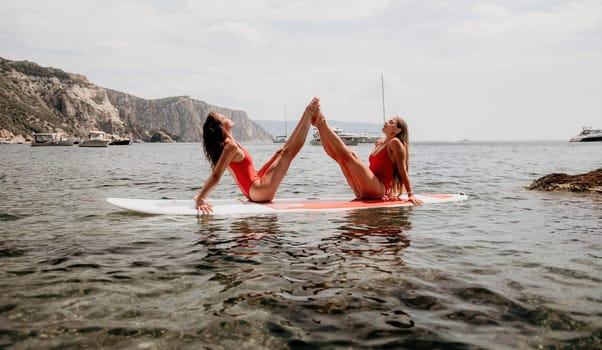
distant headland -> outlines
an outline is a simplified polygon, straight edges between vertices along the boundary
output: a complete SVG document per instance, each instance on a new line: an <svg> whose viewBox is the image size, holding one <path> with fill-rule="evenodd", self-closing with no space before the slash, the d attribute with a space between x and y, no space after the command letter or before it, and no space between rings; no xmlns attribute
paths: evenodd
<svg viewBox="0 0 602 350"><path fill-rule="evenodd" d="M32 140L32 133L57 132L69 137L81 137L88 134L89 130L97 130L130 138L135 140L152 141L156 135L163 135L159 139L164 142L178 141L185 142L198 142L201 138L201 126L208 112L213 110L230 116L238 127L233 130L234 136L240 141L270 141L272 136L256 123L249 119L246 112L213 105L185 96L148 100L125 93L98 86L90 82L84 75L71 73L51 67L42 67L35 63L27 61L12 61L0 57L0 139L11 142L27 142Z"/></svg>

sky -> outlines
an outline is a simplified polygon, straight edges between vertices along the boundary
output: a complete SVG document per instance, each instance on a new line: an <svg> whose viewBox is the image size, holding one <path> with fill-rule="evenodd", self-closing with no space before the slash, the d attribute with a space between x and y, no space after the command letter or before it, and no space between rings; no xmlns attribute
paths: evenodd
<svg viewBox="0 0 602 350"><path fill-rule="evenodd" d="M0 57L13 60L25 60L85 75L94 84L150 99L184 95L216 105L246 111L251 120L285 120L292 125L313 96L318 96L327 119L381 124L383 120L383 92L386 119L399 114L408 121L412 141L496 140L566 140L579 133L583 125L602 129L602 0L221 0L217 1L109 0L2 0L0 4Z"/></svg>

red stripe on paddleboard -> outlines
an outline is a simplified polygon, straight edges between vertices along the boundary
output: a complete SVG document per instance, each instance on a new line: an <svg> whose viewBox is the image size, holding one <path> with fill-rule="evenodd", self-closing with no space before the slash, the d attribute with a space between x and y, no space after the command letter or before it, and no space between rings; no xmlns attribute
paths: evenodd
<svg viewBox="0 0 602 350"><path fill-rule="evenodd" d="M452 197L452 195L448 194L420 194L420 196L430 197L433 198L444 199Z"/></svg>
<svg viewBox="0 0 602 350"><path fill-rule="evenodd" d="M274 209L287 209L291 210L300 209L336 209L359 208L378 207L397 206L410 203L405 200L388 201L384 200L375 200L373 201L358 201L336 202L325 202L321 201L300 203L271 203L266 205Z"/></svg>
<svg viewBox="0 0 602 350"><path fill-rule="evenodd" d="M292 202L288 201L277 203L268 203L264 205L274 209L298 210L301 209L344 209L361 208L384 207L410 205L412 204L407 200L364 200L342 201L328 201L318 199L314 201L308 201ZM454 195L446 194L420 194L420 196L441 199L445 199L452 198Z"/></svg>

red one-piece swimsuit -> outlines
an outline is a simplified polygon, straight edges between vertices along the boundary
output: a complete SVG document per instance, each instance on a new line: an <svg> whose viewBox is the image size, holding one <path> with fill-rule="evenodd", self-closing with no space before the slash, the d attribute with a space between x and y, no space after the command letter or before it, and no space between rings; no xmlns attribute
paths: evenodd
<svg viewBox="0 0 602 350"><path fill-rule="evenodd" d="M394 177L395 163L389 158L387 150L387 145L375 154L370 154L369 159L370 169L374 174L383 184L385 188L385 194L389 194L391 190L392 182Z"/></svg>
<svg viewBox="0 0 602 350"><path fill-rule="evenodd" d="M255 171L252 158L245 148L240 147L244 153L244 158L240 161L236 162L232 161L229 165L229 167L236 179L238 186L243 194L250 200L250 194L249 194L251 185L257 180L261 178Z"/></svg>

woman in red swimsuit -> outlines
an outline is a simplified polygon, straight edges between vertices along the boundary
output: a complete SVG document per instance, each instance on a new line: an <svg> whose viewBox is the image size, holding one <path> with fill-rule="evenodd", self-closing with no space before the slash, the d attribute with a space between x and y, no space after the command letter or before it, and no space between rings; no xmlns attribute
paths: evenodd
<svg viewBox="0 0 602 350"><path fill-rule="evenodd" d="M256 174L250 154L240 145L234 139L231 132L233 124L230 119L216 112L210 112L203 126L203 142L206 158L210 161L212 168L211 173L195 198L197 209L207 214L212 212L212 206L205 201L211 191L219 182L226 169L230 171L243 194L250 200L256 202L265 202L273 199L292 161L304 144L311 124L319 108L319 100L314 97L305 110L298 124L287 141L261 169Z"/></svg>
<svg viewBox="0 0 602 350"><path fill-rule="evenodd" d="M395 198L401 195L404 188L408 194L408 200L414 204L419 205L423 202L416 198L413 193L408 172L409 166L409 140L407 123L401 117L394 117L387 121L382 128L385 138L377 141L376 145L369 158L369 165L365 164L339 137L328 125L320 109L318 109L317 116L312 123L319 131L321 142L327 154L338 163L348 183L352 188L357 199L372 199Z"/></svg>

